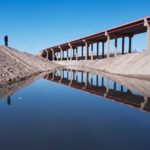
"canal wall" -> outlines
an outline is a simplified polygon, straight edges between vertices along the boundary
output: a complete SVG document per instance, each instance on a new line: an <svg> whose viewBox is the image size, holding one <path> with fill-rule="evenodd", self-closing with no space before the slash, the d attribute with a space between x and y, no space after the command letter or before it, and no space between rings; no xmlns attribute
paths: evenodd
<svg viewBox="0 0 150 150"><path fill-rule="evenodd" d="M129 54L119 55L115 57L105 58L107 59L93 60L84 60L76 61L78 60L66 61L56 61L54 62L58 65L61 65L65 67L71 68L72 67L83 68L81 69L88 68L95 69L113 74L122 75L132 77L141 78L145 78L150 79L150 51L143 51L145 52L141 52Z"/></svg>
<svg viewBox="0 0 150 150"><path fill-rule="evenodd" d="M55 68L57 68L57 65L52 63L45 59L41 57L34 56L30 54L18 51L12 48L3 46L0 46L0 85L4 84L11 83L21 80L22 80L35 74L36 74L47 71L51 71Z"/></svg>

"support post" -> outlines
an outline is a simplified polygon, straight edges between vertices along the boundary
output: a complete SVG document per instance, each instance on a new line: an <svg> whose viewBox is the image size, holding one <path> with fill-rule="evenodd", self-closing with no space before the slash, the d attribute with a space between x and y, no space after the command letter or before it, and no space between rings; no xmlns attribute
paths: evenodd
<svg viewBox="0 0 150 150"><path fill-rule="evenodd" d="M68 48L67 50L67 61L69 56L68 53Z"/></svg>
<svg viewBox="0 0 150 150"><path fill-rule="evenodd" d="M70 70L70 81L69 86L71 86L72 82L72 70Z"/></svg>
<svg viewBox="0 0 150 150"><path fill-rule="evenodd" d="M60 59L62 62L62 49L59 45L60 53Z"/></svg>
<svg viewBox="0 0 150 150"><path fill-rule="evenodd" d="M150 50L150 26L148 26L147 29L147 50Z"/></svg>
<svg viewBox="0 0 150 150"><path fill-rule="evenodd" d="M54 61L54 50L52 48L52 61Z"/></svg>
<svg viewBox="0 0 150 150"><path fill-rule="evenodd" d="M123 35L122 40L122 54L124 54L124 45L125 37Z"/></svg>
<svg viewBox="0 0 150 150"><path fill-rule="evenodd" d="M47 52L47 57L46 57L49 61L49 53L47 49L46 54Z"/></svg>
<svg viewBox="0 0 150 150"><path fill-rule="evenodd" d="M97 42L97 59L99 56L99 42Z"/></svg>
<svg viewBox="0 0 150 150"><path fill-rule="evenodd" d="M105 78L101 77L101 87L104 87L104 79Z"/></svg>
<svg viewBox="0 0 150 150"><path fill-rule="evenodd" d="M93 84L93 74L91 72L91 87Z"/></svg>
<svg viewBox="0 0 150 150"><path fill-rule="evenodd" d="M86 48L85 53L85 60L89 59L88 58L88 43L84 40L83 40L85 43L85 50Z"/></svg>
<svg viewBox="0 0 150 150"><path fill-rule="evenodd" d="M81 52L82 50L81 54L82 52L82 60L83 58L83 53L84 47L82 46Z"/></svg>
<svg viewBox="0 0 150 150"><path fill-rule="evenodd" d="M83 83L83 70L81 73L81 83Z"/></svg>
<svg viewBox="0 0 150 150"><path fill-rule="evenodd" d="M132 40L132 36L129 36L129 49L128 53L131 53L131 46Z"/></svg>
<svg viewBox="0 0 150 150"><path fill-rule="evenodd" d="M91 44L91 60L93 60L93 41Z"/></svg>
<svg viewBox="0 0 150 150"><path fill-rule="evenodd" d="M108 95L109 91L109 79L107 79L106 88L106 94L105 92L104 97L106 97Z"/></svg>
<svg viewBox="0 0 150 150"><path fill-rule="evenodd" d="M99 77L97 74L96 79L96 85L98 88Z"/></svg>
<svg viewBox="0 0 150 150"><path fill-rule="evenodd" d="M107 32L106 30L105 34L107 37L107 58L111 57L110 56L110 37Z"/></svg>
<svg viewBox="0 0 150 150"><path fill-rule="evenodd" d="M116 82L114 82L114 91L116 91Z"/></svg>
<svg viewBox="0 0 150 150"><path fill-rule="evenodd" d="M58 51L57 53L57 62L58 60Z"/></svg>
<svg viewBox="0 0 150 150"><path fill-rule="evenodd" d="M115 37L115 55L113 56L117 56L117 37Z"/></svg>
<svg viewBox="0 0 150 150"><path fill-rule="evenodd" d="M76 49L76 60L78 60L78 46Z"/></svg>
<svg viewBox="0 0 150 150"><path fill-rule="evenodd" d="M70 43L68 44L70 48L70 60L72 60L72 51L73 49L71 44Z"/></svg>
<svg viewBox="0 0 150 150"><path fill-rule="evenodd" d="M87 87L88 77L88 73L86 71L85 73L85 89Z"/></svg>
<svg viewBox="0 0 150 150"><path fill-rule="evenodd" d="M149 51L150 49L150 26L146 17L144 20L144 26L148 27L147 28L147 51Z"/></svg>
<svg viewBox="0 0 150 150"><path fill-rule="evenodd" d="M104 48L105 44L103 40L102 45L102 58L106 57L104 55Z"/></svg>
<svg viewBox="0 0 150 150"><path fill-rule="evenodd" d="M78 83L78 70L76 70L76 80Z"/></svg>

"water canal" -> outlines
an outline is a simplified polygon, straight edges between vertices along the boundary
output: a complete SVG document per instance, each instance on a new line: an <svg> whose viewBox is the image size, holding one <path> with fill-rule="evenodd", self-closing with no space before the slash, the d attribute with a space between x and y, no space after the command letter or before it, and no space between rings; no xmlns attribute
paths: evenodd
<svg viewBox="0 0 150 150"><path fill-rule="evenodd" d="M1 113L0 122L0 149L5 150L15 149L18 150L47 150L51 149L56 150L97 150L101 149L112 150L135 150L148 149L150 145L149 141L150 137L150 81L146 80L123 77L116 76L108 74L86 70L64 69L54 70L52 73L42 75L43 78L32 78L18 84L1 87L0 98L0 115Z"/></svg>

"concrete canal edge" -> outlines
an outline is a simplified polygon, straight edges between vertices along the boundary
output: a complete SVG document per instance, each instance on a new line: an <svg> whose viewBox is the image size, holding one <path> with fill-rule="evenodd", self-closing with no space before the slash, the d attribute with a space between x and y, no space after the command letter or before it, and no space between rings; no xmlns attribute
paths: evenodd
<svg viewBox="0 0 150 150"><path fill-rule="evenodd" d="M126 76L139 78L143 78L150 79L150 51L142 51L144 52L140 52L129 54L119 55L115 57L111 57L106 59L94 60L80 60L65 61L67 60L61 61L53 61L55 64L64 66L65 67L69 68L73 67L80 68L87 68L94 69L106 72L113 74L121 75Z"/></svg>

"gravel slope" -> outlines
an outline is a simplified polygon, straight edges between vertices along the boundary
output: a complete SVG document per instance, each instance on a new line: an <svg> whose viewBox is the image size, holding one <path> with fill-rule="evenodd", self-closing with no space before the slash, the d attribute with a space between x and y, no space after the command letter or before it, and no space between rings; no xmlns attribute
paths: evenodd
<svg viewBox="0 0 150 150"><path fill-rule="evenodd" d="M31 55L31 54L21 52L14 49L8 47L0 46L0 84L4 84L10 82L15 82L16 80L20 80L35 74L37 74L41 72L50 71L57 67L56 63L55 65L51 62L41 57Z"/></svg>

